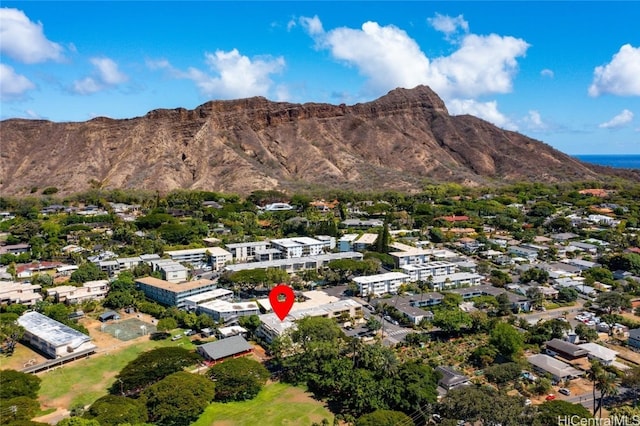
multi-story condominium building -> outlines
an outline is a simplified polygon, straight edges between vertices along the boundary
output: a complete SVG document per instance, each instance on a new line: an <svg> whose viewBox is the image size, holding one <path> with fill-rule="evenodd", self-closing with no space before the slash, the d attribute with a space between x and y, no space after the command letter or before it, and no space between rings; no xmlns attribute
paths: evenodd
<svg viewBox="0 0 640 426"><path fill-rule="evenodd" d="M358 239L359 235L357 234L345 234L339 239L338 244L338 248L340 252L347 252L354 251L354 247L353 246L354 242Z"/></svg>
<svg viewBox="0 0 640 426"><path fill-rule="evenodd" d="M353 278L353 281L359 286L359 292L362 296L373 295L379 296L389 293L396 293L401 285L407 283L409 279L409 275L397 272L391 272L387 273Z"/></svg>
<svg viewBox="0 0 640 426"><path fill-rule="evenodd" d="M450 262L440 261L435 261L419 264L415 264L405 265L401 267L403 273L409 275L409 282L428 281L430 276L431 277L454 274L457 270L456 265Z"/></svg>
<svg viewBox="0 0 640 426"><path fill-rule="evenodd" d="M166 251L165 254L169 255L171 259L177 262L183 262L195 264L202 263L210 263L213 269L217 270L223 267L228 262L232 261L232 253L219 247L210 247L208 248L190 249L184 250Z"/></svg>
<svg viewBox="0 0 640 426"><path fill-rule="evenodd" d="M363 253L353 252L346 252L344 253L331 253L312 256L275 260L271 261L242 263L227 265L224 270L235 272L243 270L265 269L274 268L281 269L289 273L300 272L300 271L318 269L326 265L333 260L346 259L363 260Z"/></svg>
<svg viewBox="0 0 640 426"><path fill-rule="evenodd" d="M280 250L283 258L293 258L318 255L323 253L325 245L325 243L316 239L308 237L297 237L293 238L274 239L270 241L271 247Z"/></svg>
<svg viewBox="0 0 640 426"><path fill-rule="evenodd" d="M195 311L198 305L204 303L209 302L215 300L230 300L233 296L233 291L221 288L216 288L216 289L185 298L185 308L190 311Z"/></svg>
<svg viewBox="0 0 640 426"><path fill-rule="evenodd" d="M274 313L268 313L259 316L261 324L256 331L257 335L269 343L275 338L280 336L288 329L297 327L294 322L306 317L315 317L336 318L346 314L350 317L355 318L362 317L362 305L351 299L346 299L330 303L323 304L310 308L298 310L292 309L288 316L281 321Z"/></svg>
<svg viewBox="0 0 640 426"><path fill-rule="evenodd" d="M407 265L420 264L428 262L431 260L433 250L429 249L421 249L413 248L410 250L389 253L394 259L397 268L401 268L402 266Z"/></svg>
<svg viewBox="0 0 640 426"><path fill-rule="evenodd" d="M208 280L205 279L201 280L185 282L177 284L152 277L136 278L136 285L148 298L166 306L175 306L183 309L186 305L185 299L192 296L210 291L217 287L216 281Z"/></svg>
<svg viewBox="0 0 640 426"><path fill-rule="evenodd" d="M154 271L159 271L163 279L170 282L175 283L183 282L188 280L189 271L186 267L179 263L170 259L159 259L151 262Z"/></svg>
<svg viewBox="0 0 640 426"><path fill-rule="evenodd" d="M269 241L257 241L253 242L249 242L226 244L226 248L232 255L232 260L239 262L245 262L254 259L257 251L263 251L269 249L271 246Z"/></svg>
<svg viewBox="0 0 640 426"><path fill-rule="evenodd" d="M455 288L474 286L480 285L483 278L483 276L478 274L464 272L452 273L454 274L435 276L431 283L432 289L436 291L440 291Z"/></svg>
<svg viewBox="0 0 640 426"><path fill-rule="evenodd" d="M211 317L216 321L220 321L227 322L242 316L259 315L260 313L259 307L257 302L231 302L223 300L213 300L211 301L202 303L197 305L196 312L197 314L203 313Z"/></svg>

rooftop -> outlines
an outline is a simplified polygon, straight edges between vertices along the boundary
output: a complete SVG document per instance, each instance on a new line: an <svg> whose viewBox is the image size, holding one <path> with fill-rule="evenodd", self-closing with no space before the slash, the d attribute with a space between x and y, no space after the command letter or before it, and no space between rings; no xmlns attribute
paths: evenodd
<svg viewBox="0 0 640 426"><path fill-rule="evenodd" d="M253 348L242 336L238 335L219 340L201 345L199 348L206 353L209 358L213 360L217 360L221 359L252 350Z"/></svg>
<svg viewBox="0 0 640 426"><path fill-rule="evenodd" d="M25 330L44 341L48 342L57 347L65 345L71 346L75 348L86 342L91 341L90 337L61 323L35 311L25 313L17 319L18 324L25 328Z"/></svg>
<svg viewBox="0 0 640 426"><path fill-rule="evenodd" d="M145 277L136 279L136 283L140 283L145 285L162 289L172 292L177 293L188 291L216 284L215 281L204 279L193 281L186 282L182 283L173 283L163 280L152 277Z"/></svg>

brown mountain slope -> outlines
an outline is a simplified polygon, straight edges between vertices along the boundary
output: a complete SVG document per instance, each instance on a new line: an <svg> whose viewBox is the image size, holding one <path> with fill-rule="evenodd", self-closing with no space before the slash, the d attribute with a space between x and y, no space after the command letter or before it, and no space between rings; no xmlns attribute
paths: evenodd
<svg viewBox="0 0 640 426"><path fill-rule="evenodd" d="M142 117L123 120L100 118L80 123L57 123L27 120L5 120L0 123L0 193L5 194L23 194L33 187L55 186L65 193L87 189L92 182L106 188L137 188L167 190L178 188L196 188L245 193L258 189L288 188L310 186L337 186L363 190L378 189L417 190L426 181L454 181L469 184L484 184L499 180L534 180L548 182L599 178L596 170L544 144L517 133L503 130L473 116L450 116L442 100L426 86L420 86L412 90L398 89L375 101L351 106L340 105L275 103L260 97L238 100L209 102L195 109L155 110Z"/></svg>

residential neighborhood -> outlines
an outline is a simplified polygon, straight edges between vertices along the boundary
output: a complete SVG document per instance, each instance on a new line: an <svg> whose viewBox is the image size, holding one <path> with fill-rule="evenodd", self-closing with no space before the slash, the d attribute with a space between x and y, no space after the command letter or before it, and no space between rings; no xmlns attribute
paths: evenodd
<svg viewBox="0 0 640 426"><path fill-rule="evenodd" d="M427 187L423 193L339 194L327 198L260 190L245 198L229 194L177 191L160 198L134 193L87 193L68 199L1 199L0 236L1 367L39 375L45 382L57 371L107 355L114 356L125 347L180 347L200 358L193 371L222 365L229 360L252 358L264 366L275 381L305 384L318 399L332 405L335 424L352 424L359 417L380 408L415 414L414 425L453 419L450 408L458 398L486 398L494 391L520 411L517 424L529 424L563 400L565 409L594 417L636 409L640 356L640 188L636 185L613 185L597 196L587 184L549 186L522 184L489 190L471 189L451 184ZM362 374L360 387L395 378L361 355L370 351L391 360L407 381L412 367L421 370L423 395L406 395L407 406L385 399L391 390L367 402L357 404L349 398L355 374ZM296 299L284 320L277 317L267 296L277 283L292 287ZM324 343L334 348L319 361L308 357ZM346 360L351 366L344 382L337 380Z"/></svg>

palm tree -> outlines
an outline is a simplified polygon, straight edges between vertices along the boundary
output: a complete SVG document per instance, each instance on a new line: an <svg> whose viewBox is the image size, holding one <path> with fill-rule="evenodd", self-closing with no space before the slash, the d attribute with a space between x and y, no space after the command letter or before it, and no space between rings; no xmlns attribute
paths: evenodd
<svg viewBox="0 0 640 426"><path fill-rule="evenodd" d="M597 361L592 361L591 369L587 373L588 379L592 381L593 385L592 391L593 393L593 413L594 417L599 410L599 417L602 418L602 405L603 401L606 396L615 396L618 392L618 387L616 381L616 376L612 373L604 369L602 365ZM596 391L600 391L600 395L597 401L597 406L596 403Z"/></svg>

